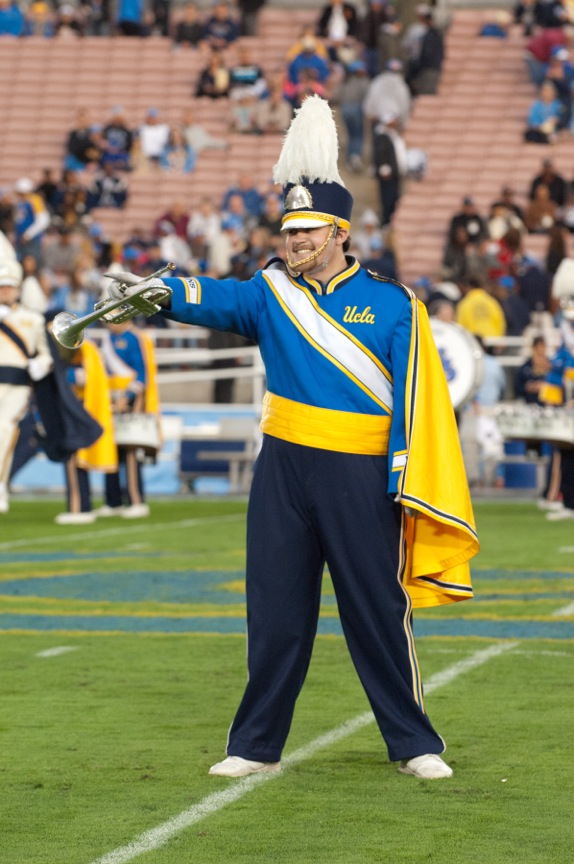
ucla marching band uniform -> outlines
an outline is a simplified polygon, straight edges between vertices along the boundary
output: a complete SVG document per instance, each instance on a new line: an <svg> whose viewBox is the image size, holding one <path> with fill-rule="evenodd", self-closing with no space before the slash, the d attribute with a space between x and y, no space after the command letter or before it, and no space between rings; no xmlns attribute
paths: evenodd
<svg viewBox="0 0 574 864"><path fill-rule="evenodd" d="M304 272L289 261L275 260L248 281L184 278L163 280L172 290L168 318L237 333L259 345L268 378L262 418L263 444L255 465L248 511L246 581L248 633L248 684L229 733L226 759L211 768L212 775L238 776L260 770L277 770L298 696L307 672L318 624L323 569L328 567L350 653L393 761L401 761L401 770L418 776L447 777L453 772L438 756L446 747L425 712L411 619L412 608L454 602L472 597L468 561L479 549L452 404L424 306L406 286L368 272L340 249L350 225L352 199L336 172L336 148L331 167L310 169L315 151L323 161L327 149L320 144L321 126L333 122L328 105L318 97L308 97L292 123L274 177L284 187L285 211L283 230L293 233L328 227L327 239L300 266L314 258L317 269ZM305 172L283 157L290 148L296 152L303 141ZM319 280L329 254L342 266L324 282Z"/></svg>

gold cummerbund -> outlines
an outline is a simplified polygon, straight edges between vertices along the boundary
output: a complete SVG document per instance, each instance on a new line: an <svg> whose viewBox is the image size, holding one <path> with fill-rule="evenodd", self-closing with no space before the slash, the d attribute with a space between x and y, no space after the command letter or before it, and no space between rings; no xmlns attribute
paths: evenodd
<svg viewBox="0 0 574 864"><path fill-rule="evenodd" d="M301 403L267 392L264 397L261 429L266 434L301 445L334 451L370 455L387 455L391 423L391 417L387 416L361 414L336 410L320 408Z"/></svg>

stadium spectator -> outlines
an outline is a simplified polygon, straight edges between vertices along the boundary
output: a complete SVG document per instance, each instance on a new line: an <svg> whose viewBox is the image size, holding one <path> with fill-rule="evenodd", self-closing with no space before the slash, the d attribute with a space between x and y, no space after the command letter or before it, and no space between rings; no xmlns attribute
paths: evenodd
<svg viewBox="0 0 574 864"><path fill-rule="evenodd" d="M530 324L530 314L528 306L525 300L521 297L517 280L511 275L504 275L497 280L500 288L499 300L504 312L506 324L506 335L510 337L517 336L521 336Z"/></svg>
<svg viewBox="0 0 574 864"><path fill-rule="evenodd" d="M91 122L88 110L80 108L77 113L75 125L68 134L66 142L66 150L64 160L64 168L76 171L84 171L90 166L99 164L102 154L96 129Z"/></svg>
<svg viewBox="0 0 574 864"><path fill-rule="evenodd" d="M562 207L566 201L568 189L568 184L562 175L555 170L552 159L544 159L540 173L531 180L528 196L530 200L534 199L537 187L542 184L548 187L551 200L555 202L558 207Z"/></svg>
<svg viewBox="0 0 574 864"><path fill-rule="evenodd" d="M157 241L159 246L161 259L166 262L172 262L176 264L179 269L185 272L193 272L193 265L191 248L185 239L177 235L173 224L168 221L159 221L156 226Z"/></svg>
<svg viewBox="0 0 574 864"><path fill-rule="evenodd" d="M24 14L18 3L13 0L0 0L0 37L4 36L19 37L25 35L26 29L26 22Z"/></svg>
<svg viewBox="0 0 574 864"><path fill-rule="evenodd" d="M231 13L230 3L225 0L215 0L213 7L212 13L205 21L203 27L202 38L213 50L222 51L232 43L236 41L240 34L239 25Z"/></svg>
<svg viewBox="0 0 574 864"><path fill-rule="evenodd" d="M144 121L139 127L136 134L139 147L139 151L144 160L144 165L152 166L158 166L160 162L163 151L169 139L170 129L169 124L161 121L159 109L152 107L147 110Z"/></svg>
<svg viewBox="0 0 574 864"><path fill-rule="evenodd" d="M181 123L181 130L187 144L197 157L206 149L224 150L229 147L228 139L215 137L203 126L196 121L194 112L192 108L187 108L183 111Z"/></svg>
<svg viewBox="0 0 574 864"><path fill-rule="evenodd" d="M546 313L550 308L550 295L552 283L552 275L537 262L527 258L523 260L516 273L520 294L527 304L532 318L535 313Z"/></svg>
<svg viewBox="0 0 574 864"><path fill-rule="evenodd" d="M382 54L381 37L385 27L392 26L393 8L384 0L369 0L366 11L359 24L358 38L364 47L364 57L367 67L369 78L374 78L384 67L387 57L383 61Z"/></svg>
<svg viewBox="0 0 574 864"><path fill-rule="evenodd" d="M240 13L240 35L245 36L257 36L258 24L259 13L261 9L265 4L266 0L236 0L238 9Z"/></svg>
<svg viewBox="0 0 574 864"><path fill-rule="evenodd" d="M84 35L84 20L73 5L67 3L56 7L56 16L54 36L60 39L75 39Z"/></svg>
<svg viewBox="0 0 574 864"><path fill-rule="evenodd" d="M189 145L186 138L181 130L178 127L171 129L165 146L160 156L160 164L163 170L173 172L190 173L195 168L196 162L196 154Z"/></svg>
<svg viewBox="0 0 574 864"><path fill-rule="evenodd" d="M54 214L57 197L58 184L54 176L53 168L47 167L42 170L42 178L36 187L35 190L43 199L50 214Z"/></svg>
<svg viewBox="0 0 574 864"><path fill-rule="evenodd" d="M241 197L244 203L246 212L257 220L261 215L263 208L263 197L255 185L252 174L247 173L242 173L234 184L225 191L222 203L222 211L229 211L229 203L232 197L237 195Z"/></svg>
<svg viewBox="0 0 574 864"><path fill-rule="evenodd" d="M530 81L538 88L543 82L546 74L547 65L550 61L552 50L567 46L569 38L565 29L561 28L541 29L534 35L526 45L524 57Z"/></svg>
<svg viewBox="0 0 574 864"><path fill-rule="evenodd" d="M153 236L157 238L159 234L159 226L163 223L167 223L172 226L176 235L182 239L187 240L190 219L188 211L184 203L180 201L174 201L162 214L155 223L153 230Z"/></svg>
<svg viewBox="0 0 574 864"><path fill-rule="evenodd" d="M537 336L532 340L530 357L516 370L514 381L514 397L523 400L529 404L543 404L540 399L540 392L551 368L551 363L548 357L546 339L542 336Z"/></svg>
<svg viewBox="0 0 574 864"><path fill-rule="evenodd" d="M367 121L374 127L385 114L394 114L399 118L402 131L406 127L411 109L411 95L408 87L404 79L402 62L398 59L392 59L387 62L384 71L371 80L364 101L363 106Z"/></svg>
<svg viewBox="0 0 574 864"><path fill-rule="evenodd" d="M449 238L454 238L457 229L461 226L465 228L468 239L468 243L479 245L488 237L488 231L485 221L479 212L473 197L465 196L462 201L462 208L452 216L449 226L448 233Z"/></svg>
<svg viewBox="0 0 574 864"><path fill-rule="evenodd" d="M9 235L12 233L14 221L14 204L10 190L7 188L0 188L0 232L5 235Z"/></svg>
<svg viewBox="0 0 574 864"><path fill-rule="evenodd" d="M545 81L551 81L554 85L556 97L560 103L561 107L560 118L557 127L558 130L569 129L571 125L572 115L572 86L574 78L574 68L569 62L569 53L567 49L563 48L559 48L552 52L551 58L546 70Z"/></svg>
<svg viewBox="0 0 574 864"><path fill-rule="evenodd" d="M42 239L50 224L50 215L41 196L34 191L34 184L30 178L24 177L15 182L14 189L16 199L14 215L14 245L19 262L26 256L32 256L41 267L42 265Z"/></svg>
<svg viewBox="0 0 574 864"><path fill-rule="evenodd" d="M487 223L488 238L499 241L512 227L522 232L526 231L524 223L517 215L515 211L506 205L502 200L491 205L490 211Z"/></svg>
<svg viewBox="0 0 574 864"><path fill-rule="evenodd" d="M323 50L319 50L320 43L315 36L307 32L301 40L300 46L301 50L295 55L289 64L287 73L288 81L294 89L301 81L302 72L308 72L312 73L313 77L319 84L325 85L331 73L331 69L328 60L324 58Z"/></svg>
<svg viewBox="0 0 574 864"><path fill-rule="evenodd" d="M547 234L554 223L555 223L557 211L557 204L551 199L549 187L544 184L539 184L534 191L534 198L529 201L525 209L524 218L524 223L529 233L542 234Z"/></svg>
<svg viewBox="0 0 574 864"><path fill-rule="evenodd" d="M259 219L259 225L267 229L270 235L270 242L276 249L279 244L277 242L281 237L281 228L283 213L283 205L280 196L273 192L268 192L265 197L263 211Z"/></svg>
<svg viewBox="0 0 574 864"><path fill-rule="evenodd" d="M239 98L243 93L258 99L266 94L268 87L262 67L253 60L251 48L247 44L243 44L238 47L237 61L230 66L229 73L229 94L231 98Z"/></svg>
<svg viewBox="0 0 574 864"><path fill-rule="evenodd" d="M515 214L522 223L523 221L523 209L515 200L515 191L509 186L505 185L501 190L500 196L489 206L492 208L501 206Z"/></svg>
<svg viewBox="0 0 574 864"><path fill-rule="evenodd" d="M33 0L28 7L25 13L26 22L25 29L25 35L38 36L46 38L50 38L54 36L55 30L55 14L51 5L45 0Z"/></svg>
<svg viewBox="0 0 574 864"><path fill-rule="evenodd" d="M362 261L368 258L372 257L372 253L383 246L383 233L381 229L380 221L373 209L367 207L358 219L358 230L353 232L352 241L358 255Z"/></svg>
<svg viewBox="0 0 574 864"><path fill-rule="evenodd" d="M110 0L80 0L80 7L85 23L85 35L92 36L109 36L111 31L111 7Z"/></svg>
<svg viewBox="0 0 574 864"><path fill-rule="evenodd" d="M56 227L65 226L72 227L82 221L87 211L87 188L79 180L75 171L68 169L64 169L60 180L57 185L54 197L54 214L51 221Z"/></svg>
<svg viewBox="0 0 574 864"><path fill-rule="evenodd" d="M198 98L207 97L212 99L223 98L227 98L229 91L229 70L225 63L225 59L220 50L212 50L207 64L200 72L195 94Z"/></svg>
<svg viewBox="0 0 574 864"><path fill-rule="evenodd" d="M288 127L292 116L293 107L285 97L284 93L285 83L285 74L284 70L278 70L270 76L269 92L257 102L257 124L259 131L263 134L284 133Z"/></svg>
<svg viewBox="0 0 574 864"><path fill-rule="evenodd" d="M359 58L359 53L357 49L358 23L359 21L357 11L353 5L342 0L330 0L321 10L317 24L316 33L322 40L327 49L332 64L340 63L345 67L351 62Z"/></svg>
<svg viewBox="0 0 574 864"><path fill-rule="evenodd" d="M187 229L187 234L194 257L201 261L206 262L209 248L221 231L221 216L212 197L205 196L200 200L198 208L191 213Z"/></svg>
<svg viewBox="0 0 574 864"><path fill-rule="evenodd" d="M113 162L106 161L94 176L88 190L86 206L87 211L97 207L122 209L125 205L128 197L128 188L125 180L118 170Z"/></svg>
<svg viewBox="0 0 574 864"><path fill-rule="evenodd" d="M116 26L120 35L132 37L140 37L148 35L148 31L145 19L145 7L144 0L118 0L116 11Z"/></svg>
<svg viewBox="0 0 574 864"><path fill-rule="evenodd" d="M151 11L153 18L153 28L154 32L161 36L166 37L170 36L171 23L170 25L171 4L171 0L151 0Z"/></svg>
<svg viewBox="0 0 574 864"><path fill-rule="evenodd" d="M409 60L406 77L407 83L413 95L432 95L437 93L444 59L444 42L442 33L433 23L433 11L429 9L418 16L423 26L423 34L419 44L419 51Z"/></svg>
<svg viewBox="0 0 574 864"><path fill-rule="evenodd" d="M379 187L382 226L388 226L391 222L401 194L403 180L407 172L407 150L405 142L399 131L400 121L397 115L390 114L384 116L379 124L374 128L373 143L373 163Z"/></svg>
<svg viewBox="0 0 574 864"><path fill-rule="evenodd" d="M50 238L50 242L45 244L43 253L44 265L45 269L49 271L56 287L68 282L73 271L76 267L82 252L81 244L70 227L63 226L58 229L55 237Z"/></svg>
<svg viewBox="0 0 574 864"><path fill-rule="evenodd" d="M538 0L534 5L534 22L541 28L546 29L563 28L570 20L569 12L562 0Z"/></svg>
<svg viewBox="0 0 574 864"><path fill-rule="evenodd" d="M464 284L475 274L472 270L470 252L473 247L469 240L467 230L464 225L458 225L452 234L450 234L444 248L442 258L440 273L442 279L449 280L457 284Z"/></svg>
<svg viewBox="0 0 574 864"><path fill-rule="evenodd" d="M363 105L369 85L366 64L361 60L355 60L349 64L344 73L344 77L333 98L338 103L341 116L345 127L347 140L345 155L346 164L352 171L359 172L363 170L363 156L365 129L365 117Z"/></svg>
<svg viewBox="0 0 574 864"><path fill-rule="evenodd" d="M470 279L465 293L457 305L456 314L456 321L474 335L485 338L505 336L506 326L504 312L498 300L494 297L491 287L482 287L475 279Z"/></svg>
<svg viewBox="0 0 574 864"><path fill-rule="evenodd" d="M178 48L185 47L197 48L201 43L203 36L203 25L201 21L197 4L193 2L189 2L184 4L182 16L175 26L173 34L173 38L174 46Z"/></svg>
<svg viewBox="0 0 574 864"><path fill-rule="evenodd" d="M540 87L539 95L532 103L528 112L527 125L524 134L524 141L540 144L552 144L556 139L556 134L561 120L562 106L556 95L556 90L553 81L545 80Z"/></svg>
<svg viewBox="0 0 574 864"><path fill-rule="evenodd" d="M228 116L229 127L230 131L242 134L260 134L258 123L258 99L244 90L238 91L232 99L229 109Z"/></svg>
<svg viewBox="0 0 574 864"><path fill-rule="evenodd" d="M99 141L102 152L101 161L102 166L107 162L111 162L118 170L130 170L131 166L130 160L134 137L133 132L127 124L123 107L118 105L112 108L108 120L103 127Z"/></svg>

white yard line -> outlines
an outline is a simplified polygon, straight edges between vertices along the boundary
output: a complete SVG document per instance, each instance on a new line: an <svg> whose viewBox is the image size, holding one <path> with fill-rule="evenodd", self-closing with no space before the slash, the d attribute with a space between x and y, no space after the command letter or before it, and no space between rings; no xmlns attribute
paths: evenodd
<svg viewBox="0 0 574 864"><path fill-rule="evenodd" d="M92 540L98 537L129 536L138 532L150 533L167 529L179 528L196 527L211 523L240 521L245 519L245 514L231 514L224 516L206 517L167 523L148 523L144 520L136 525L123 523L121 527L99 530L92 530L88 532L73 534L66 533L25 539L0 543L0 551L11 550L16 548L47 544L62 544L62 541L69 540L73 542L80 540Z"/></svg>
<svg viewBox="0 0 574 864"><path fill-rule="evenodd" d="M552 614L556 617L566 617L574 614L574 602L569 604L556 610Z"/></svg>
<svg viewBox="0 0 574 864"><path fill-rule="evenodd" d="M66 653L78 650L77 646L58 646L36 653L35 656L41 658L49 658L59 656Z"/></svg>
<svg viewBox="0 0 574 864"><path fill-rule="evenodd" d="M281 776L275 773L261 773L248 776L233 783L225 789L208 796L197 804L158 826L142 834L126 845L110 852L91 864L126 864L141 855L164 846L170 839L197 822L217 812L236 801L261 784ZM289 768L312 757L321 750L334 744L373 722L374 718L372 712L366 712L342 724L297 750L283 760L282 764L284 768ZM450 683L458 677L515 648L519 642L499 642L468 657L432 676L425 685L425 695Z"/></svg>

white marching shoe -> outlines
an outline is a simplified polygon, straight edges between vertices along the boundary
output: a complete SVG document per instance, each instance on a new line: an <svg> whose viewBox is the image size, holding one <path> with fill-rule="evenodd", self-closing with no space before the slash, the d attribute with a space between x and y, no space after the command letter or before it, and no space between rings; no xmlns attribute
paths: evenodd
<svg viewBox="0 0 574 864"><path fill-rule="evenodd" d="M125 519L147 518L150 514L150 506L144 503L139 504L135 504L124 507L119 515Z"/></svg>
<svg viewBox="0 0 574 864"><path fill-rule="evenodd" d="M122 515L124 508L123 506L112 507L108 505L102 505L94 511L98 518L106 518L118 516Z"/></svg>
<svg viewBox="0 0 574 864"><path fill-rule="evenodd" d="M0 483L0 514L9 513L9 498L8 494L7 487L4 483Z"/></svg>
<svg viewBox="0 0 574 864"><path fill-rule="evenodd" d="M65 512L57 515L54 520L56 524L63 525L80 525L91 524L96 521L96 513L92 511L87 512Z"/></svg>
<svg viewBox="0 0 574 864"><path fill-rule="evenodd" d="M425 754L408 760L404 760L399 763L399 771L403 773L412 775L421 779L435 779L448 778L453 775L453 770L442 759L438 754Z"/></svg>
<svg viewBox="0 0 574 864"><path fill-rule="evenodd" d="M237 756L228 756L227 758L211 767L209 771L209 775L235 778L261 772L274 773L281 771L281 762L270 763L253 761L247 760Z"/></svg>
<svg viewBox="0 0 574 864"><path fill-rule="evenodd" d="M551 512L546 513L546 520L551 521L560 521L565 520L574 519L574 509L565 507L562 507L561 509Z"/></svg>

